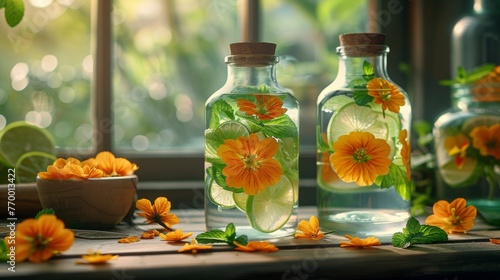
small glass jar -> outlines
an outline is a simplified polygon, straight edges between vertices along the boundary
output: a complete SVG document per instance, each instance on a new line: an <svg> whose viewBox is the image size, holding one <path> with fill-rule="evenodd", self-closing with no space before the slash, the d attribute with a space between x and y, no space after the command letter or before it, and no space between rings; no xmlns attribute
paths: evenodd
<svg viewBox="0 0 500 280"><path fill-rule="evenodd" d="M410 215L411 180L410 161L410 134L411 106L406 93L403 89L392 82L387 73L386 62L389 49L385 44L385 35L377 33L340 34L341 46L337 48L339 59L339 67L336 79L322 91L318 98L317 152L318 212L320 223L325 229L334 230L339 234L354 234L358 236L366 236L375 235L382 238L389 237L404 228Z"/></svg>
<svg viewBox="0 0 500 280"><path fill-rule="evenodd" d="M459 197L465 198L468 204L475 206L480 214L488 223L500 225L500 82L489 82L464 85L453 85L452 90L452 108L438 117L434 125L435 150L437 166L437 188L436 195L437 199L443 199L449 201ZM500 81L500 65L490 75L497 76Z"/></svg>
<svg viewBox="0 0 500 280"><path fill-rule="evenodd" d="M231 55L226 57L228 73L226 83L207 100L205 108L206 118L205 145L205 209L207 230L219 229L224 230L228 224L233 223L239 236L244 234L253 239L265 239L290 235L295 232L297 225L298 188L299 124L299 103L288 89L281 87L276 80L276 66L279 58L274 54L276 45L271 43L255 42L241 42L230 45Z"/></svg>

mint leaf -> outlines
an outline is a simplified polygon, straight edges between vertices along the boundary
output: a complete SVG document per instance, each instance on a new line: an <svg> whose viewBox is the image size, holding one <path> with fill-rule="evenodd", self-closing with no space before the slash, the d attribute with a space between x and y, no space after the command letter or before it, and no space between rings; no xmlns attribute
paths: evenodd
<svg viewBox="0 0 500 280"><path fill-rule="evenodd" d="M206 244L209 243L227 243L228 241L225 232L221 230L213 230L203 233L197 235L195 239L196 239L198 243Z"/></svg>
<svg viewBox="0 0 500 280"><path fill-rule="evenodd" d="M10 27L14 27L20 23L24 15L24 4L23 0L6 0L5 3L5 15L6 21Z"/></svg>
<svg viewBox="0 0 500 280"><path fill-rule="evenodd" d="M41 216L44 215L55 215L55 211L51 208L46 208L40 211L36 214L35 219L37 219Z"/></svg>
<svg viewBox="0 0 500 280"><path fill-rule="evenodd" d="M393 235L392 240L392 245L396 247L405 248L409 247L414 244L424 244L448 241L448 236L446 232L438 227L434 226L425 225L421 225L415 217L409 217L411 218L407 221L406 228L403 228L403 232L398 232Z"/></svg>
<svg viewBox="0 0 500 280"><path fill-rule="evenodd" d="M369 95L368 94L366 90L358 90L354 89L353 93L353 97L356 104L360 106L363 106L370 102L374 99L374 97Z"/></svg>
<svg viewBox="0 0 500 280"><path fill-rule="evenodd" d="M395 189L400 195L404 200L410 200L411 196L411 184L406 179L406 171L404 171L396 164L392 163L389 167L389 173L385 175L376 177L375 183L382 188L389 188L393 185Z"/></svg>
<svg viewBox="0 0 500 280"><path fill-rule="evenodd" d="M240 244L245 245L248 243L248 239L246 235L242 235L236 238L235 227L233 223L229 223L224 231L220 230L213 230L203 233L197 235L195 239L196 239L198 243L206 244L211 243L225 243L232 247L235 247L234 242L235 240Z"/></svg>
<svg viewBox="0 0 500 280"><path fill-rule="evenodd" d="M369 63L370 62L365 61L363 63L363 78L365 81L369 81L374 78L375 75L373 66Z"/></svg>
<svg viewBox="0 0 500 280"><path fill-rule="evenodd" d="M482 78L487 75L495 68L495 64L487 64L483 65L473 69L466 74L464 83L470 83L478 80Z"/></svg>
<svg viewBox="0 0 500 280"><path fill-rule="evenodd" d="M218 126L218 125L224 121L231 120L235 120L234 111L230 104L228 104L225 100L221 99L216 101L212 104L211 109L209 128L215 130Z"/></svg>
<svg viewBox="0 0 500 280"><path fill-rule="evenodd" d="M6 254L8 254L8 250L7 247L8 247L6 243L7 241L2 238L1 240L0 238L0 260L1 262L5 262L10 260L10 257Z"/></svg>

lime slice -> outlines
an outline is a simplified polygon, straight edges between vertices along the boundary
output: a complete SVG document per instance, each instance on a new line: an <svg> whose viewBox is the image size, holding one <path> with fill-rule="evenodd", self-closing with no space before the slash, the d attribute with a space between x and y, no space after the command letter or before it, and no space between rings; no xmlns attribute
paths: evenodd
<svg viewBox="0 0 500 280"><path fill-rule="evenodd" d="M481 115L483 116L478 116L470 119L464 122L462 129L463 133L467 135L468 135L470 131L477 127L484 126L488 127L493 125L496 124L500 123L500 116L488 115Z"/></svg>
<svg viewBox="0 0 500 280"><path fill-rule="evenodd" d="M340 136L348 134L353 131L364 131L372 133L375 137L375 138L387 140L389 136L388 131L388 126L382 114L373 111L370 107L360 106L354 103L352 103L343 107L331 117L327 130L327 136L329 141L329 145L332 145Z"/></svg>
<svg viewBox="0 0 500 280"><path fill-rule="evenodd" d="M209 197L212 202L218 206L225 208L234 208L235 206L235 202L233 198L233 192L226 190L216 183L213 179L212 182L209 187L208 194L209 192Z"/></svg>
<svg viewBox="0 0 500 280"><path fill-rule="evenodd" d="M466 157L463 165L461 169L459 169L452 158L448 162L444 164L439 166L439 173L446 184L447 184L451 187L465 187L475 182L478 178L481 173L481 167L477 164L477 160L470 158Z"/></svg>
<svg viewBox="0 0 500 280"><path fill-rule="evenodd" d="M38 172L42 171L46 171L48 166L52 164L57 158L53 155L48 153L36 151L34 152L28 152L20 156L19 160L17 161L15 166L16 170L17 182L20 183L24 183L35 182Z"/></svg>
<svg viewBox="0 0 500 280"><path fill-rule="evenodd" d="M236 193L233 193L233 199L235 204L238 209L244 212L246 212L246 208L247 202L249 195L243 192L238 193L234 192Z"/></svg>
<svg viewBox="0 0 500 280"><path fill-rule="evenodd" d="M23 121L19 121L8 124L0 133L0 161L9 166L14 167L16 163L23 154L28 152L35 151L45 152L49 154L55 154L55 142L51 134L44 129L27 123Z"/></svg>
<svg viewBox="0 0 500 280"><path fill-rule="evenodd" d="M293 186L289 179L285 176L282 176L280 181L273 186L266 187L265 190L259 192L255 195L249 196L247 200L246 211L248 219L252 227L257 230L263 232L273 232L279 229L286 224L292 214L294 207L294 193Z"/></svg>
<svg viewBox="0 0 500 280"><path fill-rule="evenodd" d="M233 121L229 121L222 123L216 130L217 136L221 139L236 139L241 136L247 136L249 135L249 131L247 127L243 124L239 122Z"/></svg>

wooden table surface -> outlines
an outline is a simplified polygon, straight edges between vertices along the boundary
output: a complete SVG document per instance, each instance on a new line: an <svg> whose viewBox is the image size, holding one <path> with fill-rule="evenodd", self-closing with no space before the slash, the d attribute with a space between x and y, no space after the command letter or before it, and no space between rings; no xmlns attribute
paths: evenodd
<svg viewBox="0 0 500 280"><path fill-rule="evenodd" d="M270 241L281 249L272 253L246 253L233 250L226 245L215 245L212 250L196 254L176 252L185 243L171 244L157 238L150 240L143 239L136 243L121 244L115 239L90 239L77 237L71 248L47 262L39 264L35 264L27 262L17 263L14 272L8 270L9 265L5 263L0 264L0 278L13 279L136 279L302 279L448 279L452 280L469 279L500 279L500 246L490 242L488 238L500 238L500 229L489 226L478 220L472 231L465 235L461 234L450 235L450 240L444 243L425 245L417 245L404 249L394 247L388 242L383 242L382 246L360 249L340 248L340 240L347 240L342 236L330 235L319 241L295 239L291 237ZM193 232L193 237L204 231L204 218L202 210L172 210L182 222L174 227L186 232ZM119 254L118 258L101 265L76 264L83 254L87 254L89 250L99 250L104 254ZM120 225L112 231L130 235L139 235L144 231L156 227L142 223L142 218L135 218L136 226ZM315 214L315 207L301 207L299 211L299 219L306 219ZM86 231L76 231L77 235L85 235ZM4 220L0 231L6 231Z"/></svg>

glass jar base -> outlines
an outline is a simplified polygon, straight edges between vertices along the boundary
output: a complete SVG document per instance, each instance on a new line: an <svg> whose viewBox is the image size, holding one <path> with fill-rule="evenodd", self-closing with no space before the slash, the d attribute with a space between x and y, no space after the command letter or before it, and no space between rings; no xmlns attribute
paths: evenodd
<svg viewBox="0 0 500 280"><path fill-rule="evenodd" d="M401 231L406 225L406 223L410 216L410 213L399 210L375 210L371 209L350 211L345 209L339 210L338 209L327 214L320 214L320 223L323 228L330 230L335 230L335 234L340 235L349 234L358 237L364 237L373 236L380 237L384 236L391 237L395 233Z"/></svg>

